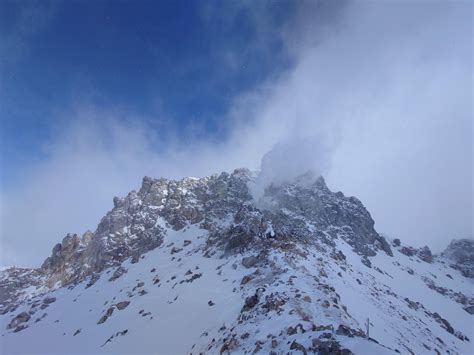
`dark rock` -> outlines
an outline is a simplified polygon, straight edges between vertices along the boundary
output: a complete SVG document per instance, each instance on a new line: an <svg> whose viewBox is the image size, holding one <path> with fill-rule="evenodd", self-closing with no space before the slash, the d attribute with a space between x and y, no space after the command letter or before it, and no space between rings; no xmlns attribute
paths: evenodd
<svg viewBox="0 0 474 355"><path fill-rule="evenodd" d="M108 318L108 317L107 315L103 315L99 320L97 323L97 324L101 324L105 322Z"/></svg>
<svg viewBox="0 0 474 355"><path fill-rule="evenodd" d="M122 301L120 302L115 305L118 310L122 310L126 308L130 303L130 301Z"/></svg>
<svg viewBox="0 0 474 355"><path fill-rule="evenodd" d="M247 268L251 268L251 267L255 266L259 259L254 256L250 256L248 257L244 257L242 260L242 265Z"/></svg>
<svg viewBox="0 0 474 355"><path fill-rule="evenodd" d="M18 326L12 331L15 333L25 329L29 326L25 324L22 324Z"/></svg>
<svg viewBox="0 0 474 355"><path fill-rule="evenodd" d="M474 278L474 240L470 239L460 239L458 240L454 239L443 252L441 255L443 257L451 262L450 266L455 269L460 271L463 276L470 278Z"/></svg>
<svg viewBox="0 0 474 355"><path fill-rule="evenodd" d="M238 344L238 342L236 338L233 337L229 339L226 339L223 345L220 350L220 354L222 354L226 352L232 352L232 351Z"/></svg>
<svg viewBox="0 0 474 355"><path fill-rule="evenodd" d="M351 328L341 324L336 331L336 334L346 336L353 337L353 332Z"/></svg>
<svg viewBox="0 0 474 355"><path fill-rule="evenodd" d="M415 255L416 251L414 248L410 247L405 247L405 246L400 249L400 251L401 253L407 256L411 256Z"/></svg>
<svg viewBox="0 0 474 355"><path fill-rule="evenodd" d="M306 355L307 353L306 348L301 344L295 341L294 341L291 343L290 350L298 350L302 352Z"/></svg>
<svg viewBox="0 0 474 355"><path fill-rule="evenodd" d="M114 309L113 307L109 307L106 312L106 314L109 318L113 313Z"/></svg>
<svg viewBox="0 0 474 355"><path fill-rule="evenodd" d="M248 248L252 243L253 237L246 229L241 226L235 226L229 230L227 239L228 241L225 247L226 254L234 252L242 252Z"/></svg>
<svg viewBox="0 0 474 355"><path fill-rule="evenodd" d="M432 315L439 324L448 332L451 334L454 334L454 329L447 320L443 318L436 312Z"/></svg>
<svg viewBox="0 0 474 355"><path fill-rule="evenodd" d="M46 304L50 304L56 301L56 297L47 297L43 299L43 303Z"/></svg>
<svg viewBox="0 0 474 355"><path fill-rule="evenodd" d="M470 314L474 314L474 305L466 307L463 309Z"/></svg>
<svg viewBox="0 0 474 355"><path fill-rule="evenodd" d="M198 274L193 274L191 277L191 278L184 280L180 281L180 283L187 282L185 283L190 283L197 279L198 279L202 277L202 273L196 273Z"/></svg>
<svg viewBox="0 0 474 355"><path fill-rule="evenodd" d="M15 317L14 317L8 325L7 328L9 329L18 327L21 324L26 322L30 320L31 316L26 312L22 312Z"/></svg>
<svg viewBox="0 0 474 355"><path fill-rule="evenodd" d="M252 280L253 276L252 278L252 275L246 275L242 278L241 283L241 285L247 284L248 282Z"/></svg>
<svg viewBox="0 0 474 355"><path fill-rule="evenodd" d="M262 342L258 341L257 340L255 348L253 352L253 354L257 354L262 348L261 343Z"/></svg>
<svg viewBox="0 0 474 355"><path fill-rule="evenodd" d="M425 246L418 251L418 257L422 260L428 263L432 263L433 259L433 257L431 251L428 246Z"/></svg>
<svg viewBox="0 0 474 355"><path fill-rule="evenodd" d="M368 260L367 256L363 256L365 257L361 258L362 263L366 266L370 268L371 268L371 263L369 259Z"/></svg>
<svg viewBox="0 0 474 355"><path fill-rule="evenodd" d="M353 353L349 350L341 347L341 346L337 341L333 339L332 335L328 332L327 337L322 337L324 339L319 339L313 338L312 341L312 347L309 349L313 352L320 355L352 355ZM322 340L327 338L329 340Z"/></svg>
<svg viewBox="0 0 474 355"><path fill-rule="evenodd" d="M110 279L108 280L110 281L114 281L120 277L127 272L127 268L126 270L125 268L121 266L117 268Z"/></svg>
<svg viewBox="0 0 474 355"><path fill-rule="evenodd" d="M171 254L173 254L181 252L181 251L184 249L180 248L173 247L171 250Z"/></svg>
<svg viewBox="0 0 474 355"><path fill-rule="evenodd" d="M404 298L404 300L408 305L408 307L412 309L417 310L420 308L420 304L417 302L411 301L410 299L406 298Z"/></svg>
<svg viewBox="0 0 474 355"><path fill-rule="evenodd" d="M336 253L332 253L331 256L333 259L342 261L346 260L346 256L344 254L341 250L337 251Z"/></svg>
<svg viewBox="0 0 474 355"><path fill-rule="evenodd" d="M88 288L94 285L100 278L100 274L97 273L93 273L95 274L92 274L90 279L88 283L87 283L85 288L87 289Z"/></svg>
<svg viewBox="0 0 474 355"><path fill-rule="evenodd" d="M252 309L257 303L258 305L259 299L258 295L257 293L252 296L246 298L245 303L242 309L242 312L248 311Z"/></svg>
<svg viewBox="0 0 474 355"><path fill-rule="evenodd" d="M287 335L293 335L298 333L305 333L305 331L302 325L302 324L298 323L295 327L290 326L287 330Z"/></svg>
<svg viewBox="0 0 474 355"><path fill-rule="evenodd" d="M389 244L383 236L379 236L376 240L374 244L376 245L388 255L391 256L393 256L393 254Z"/></svg>
<svg viewBox="0 0 474 355"><path fill-rule="evenodd" d="M286 303L286 299L282 297L277 294L272 293L268 295L265 296L265 300L262 306L262 308L266 310L268 312L272 311L276 311L279 314L282 310L282 306Z"/></svg>

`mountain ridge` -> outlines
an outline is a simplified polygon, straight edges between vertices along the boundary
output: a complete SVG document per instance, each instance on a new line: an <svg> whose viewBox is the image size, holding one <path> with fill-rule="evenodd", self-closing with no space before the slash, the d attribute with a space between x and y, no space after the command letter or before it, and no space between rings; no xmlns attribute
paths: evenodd
<svg viewBox="0 0 474 355"><path fill-rule="evenodd" d="M193 268L189 267L179 285L191 285L199 293L204 292L198 287L201 282L216 283L224 273L233 274L235 287L227 293L243 306L225 320L235 325L216 333L213 341L208 339L195 346L204 352L300 351L320 353L357 352L358 346L380 353L384 349L388 351L409 352L418 349L459 353L469 346L472 335L466 327L474 310L474 299L472 293L472 257L471 242L454 242L440 255L432 255L428 247L418 249L404 245L397 239L388 241L375 230L371 215L359 200L328 189L322 176L309 181L307 176L292 182L267 186L261 201L255 201L249 187L254 182L252 173L246 169L237 169L232 173L223 173L201 178L185 178L178 180L145 177L139 190L130 192L125 198L114 197L114 208L105 215L94 232L86 232L83 236L69 235L53 247L52 253L38 269L10 269L0 272L0 311L8 342L7 352L15 352L17 334L26 334L41 326L48 317L32 319L40 310L53 308L58 304L50 294L91 290L112 283L130 281L121 288L130 290L126 302L133 302L134 297L146 298L150 291L143 288L145 284L162 285L162 281L152 278L139 287L130 285L132 269L142 275L144 262L152 263L151 255L159 254L162 259L172 257L170 262L188 266L186 259L199 258ZM393 302L399 303L401 321L385 326L385 332L397 330L401 335L370 337L366 333L361 318L353 315L354 307L340 306L341 298L351 304L347 290L363 286L356 294L368 296L384 312L392 313ZM414 276L426 290L456 309L463 321L452 326L446 315L424 306L421 301L404 297L396 284L386 285L399 272ZM448 334L450 343L427 331L414 337L401 330L403 321L420 325L431 322ZM255 323L259 327L266 324L281 328L281 332L262 339L245 330ZM217 277L209 279L197 270L207 263L218 263ZM106 323L125 303L105 309L96 327ZM117 344L132 336L128 329L115 331L111 336ZM443 285L426 266L443 273ZM155 290L154 297L161 300L163 290ZM208 308L216 307L216 301L209 300ZM116 294L104 296L108 304ZM105 343L114 352L111 340ZM445 287L444 281L455 289ZM416 263L423 263L421 270Z"/></svg>

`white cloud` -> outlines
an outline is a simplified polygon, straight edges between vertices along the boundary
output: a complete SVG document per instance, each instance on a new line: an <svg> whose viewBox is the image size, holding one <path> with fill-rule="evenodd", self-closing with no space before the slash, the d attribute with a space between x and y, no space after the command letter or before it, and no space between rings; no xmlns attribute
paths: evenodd
<svg viewBox="0 0 474 355"><path fill-rule="evenodd" d="M82 232L93 229L112 204L112 197L138 187L144 175L176 177L187 175L199 176L243 166L258 168L262 157L276 145L265 161L266 181L282 179L285 171L291 175L311 169L323 173L330 187L359 197L373 214L378 230L416 245L429 244L439 250L451 237L472 237L472 80L471 4L458 2L358 2L349 4L339 16L322 28L311 24L320 8L312 6L302 9L292 23L299 26L285 29L284 37L294 60L292 68L235 99L225 119L231 134L227 140L218 143L193 139L183 140L182 136L136 124L141 118L120 110L99 110L81 108L72 113L76 117L74 125L58 130L57 138L48 148L48 159L28 169L15 187L3 193L3 206L1 210L3 263L37 264L48 254L52 245L68 232ZM284 159L291 165L282 165L283 160L271 158L289 155L295 159Z"/></svg>

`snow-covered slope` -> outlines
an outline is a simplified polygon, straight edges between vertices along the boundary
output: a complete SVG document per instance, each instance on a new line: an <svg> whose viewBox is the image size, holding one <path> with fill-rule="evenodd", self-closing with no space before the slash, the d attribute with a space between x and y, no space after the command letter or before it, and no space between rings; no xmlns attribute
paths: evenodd
<svg viewBox="0 0 474 355"><path fill-rule="evenodd" d="M428 248L416 249L401 244L399 240L387 241L376 232L369 213L357 199L329 191L321 177L308 183L308 176L286 184L268 187L262 200L254 202L248 187L252 182L252 173L241 169L231 174L225 173L201 179L188 178L178 181L145 178L139 192L132 192L124 199L114 198L114 208L103 219L94 233L87 232L83 237L69 236L53 248L53 252L40 269L9 269L1 271L0 282L1 328L0 349L2 353L157 353L161 354L204 353L309 353L332 354L437 353L465 354L473 352L473 280L465 271L469 264L468 246L474 245L471 239L452 243L441 256L432 256Z"/></svg>

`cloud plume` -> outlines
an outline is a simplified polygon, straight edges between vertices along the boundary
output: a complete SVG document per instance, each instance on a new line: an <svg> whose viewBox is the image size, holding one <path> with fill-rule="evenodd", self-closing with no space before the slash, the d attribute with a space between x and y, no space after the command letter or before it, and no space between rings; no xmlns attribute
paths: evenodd
<svg viewBox="0 0 474 355"><path fill-rule="evenodd" d="M429 244L439 251L452 237L472 237L473 208L472 173L472 17L471 4L461 2L345 2L329 21L313 23L321 8L302 1L300 10L282 35L292 59L291 67L244 94L234 98L227 115L222 118L227 135L225 139L217 141L199 139L191 134L186 137L163 127L151 129L134 113L117 113L117 109L76 109L69 113L76 117L75 124L61 128L47 149L47 159L28 169L15 185L2 192L2 263L38 264L49 252L52 245L66 233L94 229L100 218L111 206L112 197L138 187L143 175L178 177L189 175L200 176L244 166L254 169L261 168L263 183L280 182L311 169L326 176L329 187L359 197L372 213L378 230L416 245Z"/></svg>

